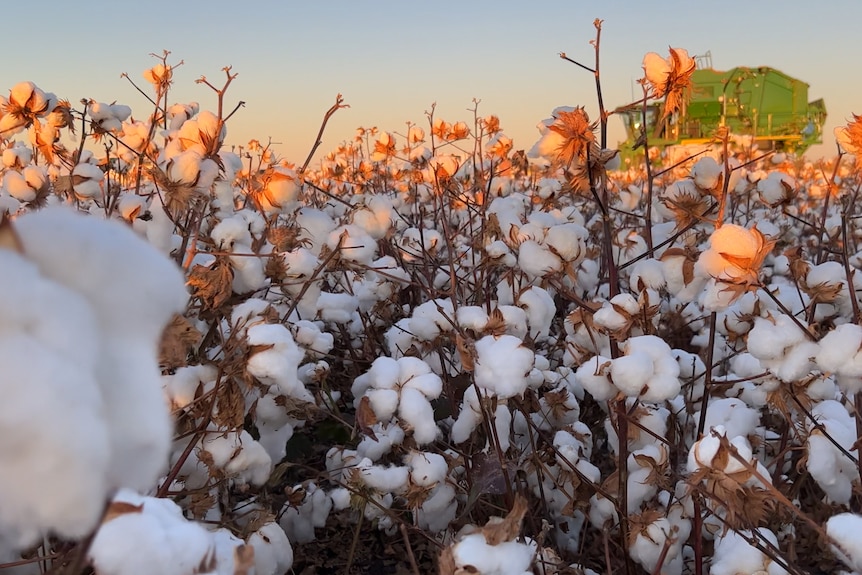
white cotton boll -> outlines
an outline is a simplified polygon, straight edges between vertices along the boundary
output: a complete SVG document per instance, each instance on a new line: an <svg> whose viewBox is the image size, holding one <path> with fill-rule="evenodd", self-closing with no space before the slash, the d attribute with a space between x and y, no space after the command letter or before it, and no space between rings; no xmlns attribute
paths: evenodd
<svg viewBox="0 0 862 575"><path fill-rule="evenodd" d="M698 187L705 190L714 190L718 186L723 172L723 167L713 157L705 156L695 162L691 170L691 176Z"/></svg>
<svg viewBox="0 0 862 575"><path fill-rule="evenodd" d="M140 496L129 490L121 490L114 499L114 503L141 507L141 509L120 514L105 522L98 531L89 549L89 558L97 572L104 575L146 575L152 573L159 573L167 575L189 575L213 553L214 542L212 534L199 524L186 520L179 506L169 499L161 499Z"/></svg>
<svg viewBox="0 0 862 575"><path fill-rule="evenodd" d="M489 318L488 314L482 306L461 306L457 309L455 318L458 325L464 329L471 329L477 332L481 332L488 322Z"/></svg>
<svg viewBox="0 0 862 575"><path fill-rule="evenodd" d="M293 550L285 532L279 524L274 522L270 522L263 525L247 538L247 542L254 550L255 575L280 575L289 571L293 563Z"/></svg>
<svg viewBox="0 0 862 575"><path fill-rule="evenodd" d="M858 572L862 572L862 541L859 537L859 533L862 532L862 516L852 513L840 513L828 519L825 526L827 534L835 543L831 545L832 549L845 564Z"/></svg>
<svg viewBox="0 0 862 575"><path fill-rule="evenodd" d="M37 198L37 189L31 186L26 180L23 174L15 171L7 171L3 176L2 184L5 191L14 198L22 202L30 202Z"/></svg>
<svg viewBox="0 0 862 575"><path fill-rule="evenodd" d="M540 340L548 337L554 317L556 313L556 305L552 297L548 291L543 288L536 286L532 286L518 294L517 305L526 311L530 336L535 340Z"/></svg>
<svg viewBox="0 0 862 575"><path fill-rule="evenodd" d="M307 402L313 403L314 399L298 378L297 369L304 356L304 351L297 346L289 330L283 324L256 324L247 329L247 341L250 346L266 346L263 350L254 354L249 357L246 367L250 374L260 379L265 383L277 385L281 391L285 394Z"/></svg>
<svg viewBox="0 0 862 575"><path fill-rule="evenodd" d="M77 164L72 171L73 185L73 190L76 196L82 199L94 198L100 195L102 191L102 183L104 179L104 174L98 166L85 162Z"/></svg>
<svg viewBox="0 0 862 575"><path fill-rule="evenodd" d="M787 316L782 314L771 318L756 318L754 326L748 336L748 351L755 357L761 360L771 360L783 358L786 350L793 345L805 341L806 337L800 328Z"/></svg>
<svg viewBox="0 0 862 575"><path fill-rule="evenodd" d="M849 323L838 326L822 338L820 342L820 348L815 358L816 362L820 368L827 372L844 374L856 377L862 376L862 361L858 357L862 348L862 327L856 324Z"/></svg>
<svg viewBox="0 0 862 575"><path fill-rule="evenodd" d="M314 322L307 320L300 320L295 322L291 326L293 335L297 344L305 348L310 358L314 359L323 357L333 349L334 345L334 334L327 332L323 332Z"/></svg>
<svg viewBox="0 0 862 575"><path fill-rule="evenodd" d="M369 460L365 459L359 463L358 467L361 472L361 477L364 483L369 487L376 490L381 493L386 494L397 493L403 491L407 486L409 474L409 468L405 466L390 466L386 467L372 464Z"/></svg>
<svg viewBox="0 0 862 575"><path fill-rule="evenodd" d="M271 458L264 448L246 431L239 432L212 432L201 441L201 449L210 455L214 467L222 470L226 477L232 478L242 484L248 483L258 486L262 485L269 479L273 465Z"/></svg>
<svg viewBox="0 0 862 575"><path fill-rule="evenodd" d="M4 367L1 389L4 399L0 415L5 430L0 445L4 463L0 471L0 501L0 548L22 549L33 544L40 535L50 531L69 538L82 538L96 526L109 486L106 481L109 462L109 429L104 421L102 400L92 373L41 347L38 340L23 335L0 336L0 362ZM93 335L82 331L81 336Z"/></svg>
<svg viewBox="0 0 862 575"><path fill-rule="evenodd" d="M712 564L710 570L710 575L736 575L740 573L769 573L769 575L786 575L787 571L771 561L771 559L756 547L749 544L741 535L752 538L753 534L749 531L742 531L742 534L730 530L716 538L715 547ZM777 537L769 529L759 528L757 532L774 546L778 547Z"/></svg>
<svg viewBox="0 0 862 575"><path fill-rule="evenodd" d="M591 495L588 517L591 525L595 528L601 530L605 528L609 522L615 521L618 516L614 503L610 500L603 497L598 494Z"/></svg>
<svg viewBox="0 0 862 575"><path fill-rule="evenodd" d="M269 215L289 212L294 206L300 192L299 178L294 170L281 166L274 166L266 171L263 176L264 188L257 197L264 212Z"/></svg>
<svg viewBox="0 0 862 575"><path fill-rule="evenodd" d="M410 425L413 430L413 436L418 445L423 445L433 442L439 433L434 417L433 409L427 397L419 390L409 387L403 387L401 392L398 410L399 419Z"/></svg>
<svg viewBox="0 0 862 575"><path fill-rule="evenodd" d="M580 263L586 253L586 241L589 235L586 229L581 225L574 223L564 223L550 227L545 235L544 242L557 255L565 261L574 264Z"/></svg>
<svg viewBox="0 0 862 575"><path fill-rule="evenodd" d="M679 550L679 543L673 544L664 549L668 539L675 539L676 533L667 517L660 517L638 532L633 542L628 549L630 557L636 561L648 572L653 573L661 560L662 568L661 572L670 575L669 565L677 554Z"/></svg>
<svg viewBox="0 0 862 575"><path fill-rule="evenodd" d="M829 500L841 504L849 503L852 493L852 482L858 481L858 470L855 464L848 458L818 429L810 429L806 447L808 456L806 463L809 472L826 494ZM833 400L826 400L816 405L812 410L812 414L823 426L831 438L847 451L851 451L856 440L855 423L843 405Z"/></svg>
<svg viewBox="0 0 862 575"><path fill-rule="evenodd" d="M352 318L352 314L357 311L359 304L358 298L352 295L345 293L337 293L321 292L318 298L316 306L318 315L323 321L327 321L335 323L348 323Z"/></svg>
<svg viewBox="0 0 862 575"><path fill-rule="evenodd" d="M394 415L398 407L399 401L399 393L393 389L371 389L366 392L364 396L368 397L369 403L376 417L381 421L389 421Z"/></svg>
<svg viewBox="0 0 862 575"><path fill-rule="evenodd" d="M367 435L362 438L356 449L357 457L362 458L367 458L375 462L390 452L394 446L403 444L405 433L401 426L394 423L387 423L377 422L372 427L372 431L377 439Z"/></svg>
<svg viewBox="0 0 862 575"><path fill-rule="evenodd" d="M618 358L613 361L610 368L611 379L616 387L626 395L630 397L637 397L653 376L653 361L645 352L635 352Z"/></svg>
<svg viewBox="0 0 862 575"><path fill-rule="evenodd" d="M728 437L753 435L760 422L760 415L758 411L749 407L742 401L736 398L719 398L711 401L708 406L705 422L705 430L716 429L725 430ZM699 418L699 412L695 415Z"/></svg>
<svg viewBox="0 0 862 575"><path fill-rule="evenodd" d="M793 382L801 380L809 374L814 366L810 359L815 357L820 350L821 346L814 342L804 341L795 345L788 350L781 359L776 362L777 365L772 365L772 362L764 362L771 372L781 380L787 382Z"/></svg>
<svg viewBox="0 0 862 575"><path fill-rule="evenodd" d="M576 372L576 379L586 391L590 393L596 401L607 401L616 396L619 391L610 380L609 376L613 363L609 358L601 356L593 356L579 367Z"/></svg>
<svg viewBox="0 0 862 575"><path fill-rule="evenodd" d="M562 260L556 255L552 253L545 247L533 240L527 240L520 244L518 248L518 265L523 272L534 278L541 278L547 275L562 271Z"/></svg>
<svg viewBox="0 0 862 575"><path fill-rule="evenodd" d="M430 367L428 367L429 373L419 375L412 377L403 384L402 389L414 389L422 393L428 399L436 399L442 392L442 379L436 374L430 372ZM416 359L414 358L401 358L399 361L406 359Z"/></svg>
<svg viewBox="0 0 862 575"><path fill-rule="evenodd" d="M637 293L647 289L653 289L658 290L664 287L666 282L662 262L653 258L650 258L639 261L633 265L629 283L633 292Z"/></svg>
<svg viewBox="0 0 862 575"><path fill-rule="evenodd" d="M507 335L499 336L485 336L475 343L476 355L474 376L476 384L481 388L488 390L502 399L522 394L526 390L527 384L526 376L532 368L534 363L534 353L523 345L523 341L513 336Z"/></svg>
<svg viewBox="0 0 862 575"><path fill-rule="evenodd" d="M720 437L727 434L722 426L716 426L711 428L711 433L704 435L702 439L698 440L689 451L687 461L687 469L690 473L694 473L704 467L708 468L712 466L712 463L720 448Z"/></svg>
<svg viewBox="0 0 862 575"><path fill-rule="evenodd" d="M195 401L198 392L206 384L214 384L218 374L217 368L211 364L187 366L177 368L173 374L162 376L162 383L164 392L174 408L185 408Z"/></svg>
<svg viewBox="0 0 862 575"><path fill-rule="evenodd" d="M428 497L416 511L416 520L420 529L426 529L434 533L446 530L457 515L458 505L455 490L451 485L443 483L434 487Z"/></svg>
<svg viewBox="0 0 862 575"><path fill-rule="evenodd" d="M376 256L377 250L377 243L371 235L357 225L350 224L336 228L328 234L325 243L330 250L337 250L341 258L348 261L353 261L362 264L370 265Z"/></svg>
<svg viewBox="0 0 862 575"><path fill-rule="evenodd" d="M236 243L245 246L250 246L252 242L252 238L246 221L242 218L238 216L233 216L223 220L214 226L210 233L210 237L220 249L230 250Z"/></svg>
<svg viewBox="0 0 862 575"><path fill-rule="evenodd" d="M517 263L517 259L509 247L501 240L497 240L487 245L484 249L487 255L498 263L509 268L513 268Z"/></svg>
<svg viewBox="0 0 862 575"><path fill-rule="evenodd" d="M482 413L475 386L471 386L466 389L458 416L452 426L450 434L452 442L456 444L462 443L467 440L482 420Z"/></svg>
<svg viewBox="0 0 862 575"><path fill-rule="evenodd" d="M404 457L404 462L410 469L410 477L413 483L422 487L429 487L444 481L447 476L449 470L448 465L444 457L440 454L417 451L412 451Z"/></svg>
<svg viewBox="0 0 862 575"><path fill-rule="evenodd" d="M767 177L757 182L757 191L762 201L771 207L775 207L788 202L796 196L797 192L797 185L795 179L791 176L779 170L776 170L769 173Z"/></svg>
<svg viewBox="0 0 862 575"><path fill-rule="evenodd" d="M452 547L452 555L457 567L472 567L473 572L485 575L525 575L529 570L535 554L535 547L516 541L505 541L493 546L488 544L484 536L480 531L466 536Z"/></svg>
<svg viewBox="0 0 862 575"><path fill-rule="evenodd" d="M17 219L15 225L29 260L37 264L43 274L81 294L92 306L102 334L102 347L96 374L105 400L107 417L110 427L112 462L109 481L112 485L144 489L151 486L167 461L172 433L172 425L162 393L157 360L157 345L164 327L172 315L182 310L187 300L184 278L176 266L122 223L82 216L64 208L46 208Z"/></svg>
<svg viewBox="0 0 862 575"><path fill-rule="evenodd" d="M528 318L527 311L521 307L513 305L499 305L497 308L502 315L506 326L506 333L523 340L528 335Z"/></svg>

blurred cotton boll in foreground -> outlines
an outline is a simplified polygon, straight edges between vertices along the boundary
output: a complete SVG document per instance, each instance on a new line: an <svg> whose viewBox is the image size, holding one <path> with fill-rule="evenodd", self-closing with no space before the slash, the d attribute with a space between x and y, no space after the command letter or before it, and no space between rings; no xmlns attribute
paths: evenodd
<svg viewBox="0 0 862 575"><path fill-rule="evenodd" d="M3 299L0 303L0 352L6 373L18 375L1 379L5 398L0 415L0 450L6 454L0 473L0 549L10 550L26 548L44 534L55 533L70 538L81 538L94 528L109 493L122 486L140 490L149 489L166 466L173 427L162 393L157 351L162 330L172 315L183 310L187 297L182 274L174 265L121 223L98 220L63 208L48 208L22 216L4 227L0 263Z"/></svg>

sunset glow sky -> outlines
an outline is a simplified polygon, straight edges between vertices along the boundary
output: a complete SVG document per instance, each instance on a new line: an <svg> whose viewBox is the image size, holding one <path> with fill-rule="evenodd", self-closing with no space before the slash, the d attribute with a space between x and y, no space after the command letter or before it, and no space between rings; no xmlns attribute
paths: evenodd
<svg viewBox="0 0 862 575"><path fill-rule="evenodd" d="M479 115L499 115L504 132L515 141L515 149L527 149L537 140L536 124L559 105L585 105L592 118L598 116L592 76L558 57L559 51L592 66L593 19L603 19L601 71L607 109L630 102L637 93L643 55L651 50L666 56L668 46L686 48L692 55L711 51L715 69L768 65L810 84L809 99L825 98L828 116L823 145L812 149L812 156L834 153L833 128L862 113L862 42L858 41L862 4L859 0L690 2L682 0L635 2L630 0L508 1L295 1L156 0L133 2L93 0L85 5L72 3L50 4L41 13L13 14L25 5L5 9L4 37L7 54L0 69L0 92L25 79L76 104L82 97L130 105L138 119L151 113L149 103L120 75L125 72L143 88L150 88L140 74L157 62L148 54L171 50L171 61L185 61L175 74L171 102L199 101L202 109L216 109L215 94L193 81L202 75L221 85L226 64L239 74L225 100L229 110L240 99L248 104L228 123L228 143L272 139L279 155L301 164L313 142L323 114L341 92L350 108L338 112L330 123L317 157L353 136L357 127L375 127L403 134L407 120L427 127L425 113L436 102L436 116L450 122L472 120L473 98L480 99ZM624 139L621 120L611 119L610 143Z"/></svg>

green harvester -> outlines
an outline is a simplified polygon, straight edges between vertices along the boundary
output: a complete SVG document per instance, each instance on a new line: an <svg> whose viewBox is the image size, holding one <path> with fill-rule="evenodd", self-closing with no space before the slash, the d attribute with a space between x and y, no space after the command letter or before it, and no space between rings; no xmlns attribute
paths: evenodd
<svg viewBox="0 0 862 575"><path fill-rule="evenodd" d="M709 53L696 59L698 66L692 76L691 99L683 110L662 118L662 101L651 101L646 104L646 127L642 126L644 118L644 104L635 104L618 108L614 112L622 118L627 132L627 140L619 146L623 158L642 158L643 150L635 150L646 135L648 146L664 150L670 146L693 146L713 143L717 130L726 126L732 134L748 136L757 143L759 149L791 152L801 155L810 145L822 143L822 129L826 116L824 100L808 101L809 84L793 78L772 67L737 67L727 71L713 70Z"/></svg>

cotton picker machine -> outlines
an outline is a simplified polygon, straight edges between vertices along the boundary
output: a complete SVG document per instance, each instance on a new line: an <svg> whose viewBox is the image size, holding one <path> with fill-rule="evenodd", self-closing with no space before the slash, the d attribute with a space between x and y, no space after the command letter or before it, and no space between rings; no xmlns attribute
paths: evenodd
<svg viewBox="0 0 862 575"><path fill-rule="evenodd" d="M769 67L737 67L725 72L712 69L711 54L697 57L697 67L692 76L691 98L686 108L662 118L662 101L651 101L646 104L645 116L643 104L634 104L618 108L614 112L622 117L627 133L627 140L619 146L623 158L642 158L642 150L635 150L637 144L643 142L645 134L648 145L664 151L670 147L707 145L713 142L718 128L725 127L735 136L743 136L742 141L756 143L759 149L792 152L801 155L810 145L822 143L822 127L826 117L825 105L822 99L808 102L808 84ZM645 117L645 129L641 126Z"/></svg>

